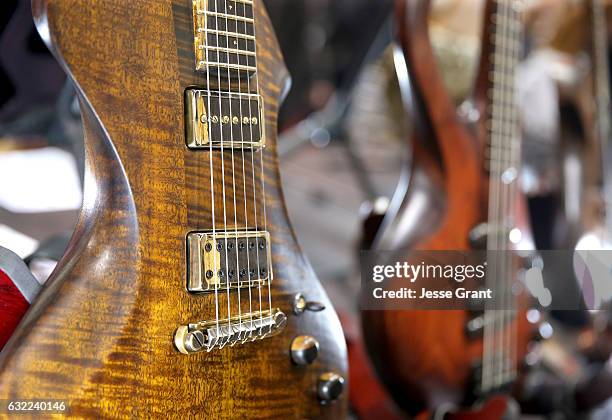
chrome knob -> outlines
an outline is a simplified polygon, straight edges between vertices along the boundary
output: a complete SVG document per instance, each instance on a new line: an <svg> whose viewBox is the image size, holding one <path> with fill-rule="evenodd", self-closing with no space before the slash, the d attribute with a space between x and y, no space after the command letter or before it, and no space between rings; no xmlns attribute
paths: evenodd
<svg viewBox="0 0 612 420"><path fill-rule="evenodd" d="M314 337L306 335L302 335L295 337L291 344L291 358L294 363L298 365L307 365L312 363L318 355L319 349L319 343Z"/></svg>
<svg viewBox="0 0 612 420"><path fill-rule="evenodd" d="M333 372L326 372L321 375L318 380L317 388L318 396L322 404L327 404L332 402L338 399L341 395L344 389L344 383L345 381L343 377Z"/></svg>

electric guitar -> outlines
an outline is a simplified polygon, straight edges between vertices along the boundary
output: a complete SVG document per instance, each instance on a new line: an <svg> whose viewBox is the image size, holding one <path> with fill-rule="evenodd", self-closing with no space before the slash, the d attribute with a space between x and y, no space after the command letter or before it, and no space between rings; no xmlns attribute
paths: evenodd
<svg viewBox="0 0 612 420"><path fill-rule="evenodd" d="M34 300L40 289L40 285L21 258L10 250L0 247L0 351L9 339L23 316Z"/></svg>
<svg viewBox="0 0 612 420"><path fill-rule="evenodd" d="M473 97L457 109L443 83L428 35L429 0L413 1L397 0L396 13L402 50L395 54L404 102L414 121L411 167L400 184L373 245L373 249L401 253L407 249L428 251L486 249L492 251L508 251L494 264L489 263L487 273L497 296L505 296L510 304L500 309L475 313L465 310L416 310L366 311L362 313L364 335L374 363L395 400L413 416L443 418L476 418L499 419L516 414L516 406L511 397L532 332L524 311L529 303L508 290L519 272L520 263L511 256L511 249L533 249L524 201L519 190L520 140L515 97L515 74L520 57L522 26L519 2L511 0L487 1L486 6L480 67Z"/></svg>
<svg viewBox="0 0 612 420"><path fill-rule="evenodd" d="M0 355L0 399L64 400L70 414L79 417L338 418L346 416L346 349L339 321L327 297L299 249L284 208L276 151L276 121L279 104L290 85L262 0L36 0L32 7L38 30L77 87L85 132L86 166L83 209L68 251Z"/></svg>

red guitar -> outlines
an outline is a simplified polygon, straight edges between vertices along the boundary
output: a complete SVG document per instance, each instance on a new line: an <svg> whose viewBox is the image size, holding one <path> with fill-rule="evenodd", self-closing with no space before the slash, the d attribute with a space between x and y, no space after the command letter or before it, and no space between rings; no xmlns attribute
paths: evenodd
<svg viewBox="0 0 612 420"><path fill-rule="evenodd" d="M39 291L41 287L21 258L12 252L4 248L0 247L0 350L3 348Z"/></svg>

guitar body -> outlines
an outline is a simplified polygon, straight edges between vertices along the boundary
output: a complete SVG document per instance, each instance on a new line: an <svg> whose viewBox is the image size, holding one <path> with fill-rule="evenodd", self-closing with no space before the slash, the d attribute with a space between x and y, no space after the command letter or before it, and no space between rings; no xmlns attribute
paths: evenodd
<svg viewBox="0 0 612 420"><path fill-rule="evenodd" d="M24 315L40 290L40 285L34 277L24 262L19 256L5 248L0 247L0 351L4 347Z"/></svg>
<svg viewBox="0 0 612 420"><path fill-rule="evenodd" d="M339 321L327 297L299 249L287 218L280 183L275 141L277 108L288 85L288 77L262 1L254 0L259 87L264 104L266 139L261 175L251 184L260 198L265 195L267 228L270 235L274 278L262 301L270 299L287 317L286 326L279 334L256 341L192 354L180 354L172 340L178 327L195 322L219 318L215 311L239 313L235 289L219 303L212 293L187 293L187 234L213 229L213 209L217 208L216 225L227 204L232 202L232 176L219 177L221 161L230 162L228 149L224 158L218 152L186 148L184 102L185 88L205 85L207 77L194 71L192 1L159 0L142 1L40 0L32 6L40 33L49 35L50 46L78 88L85 132L86 168L83 210L69 249L0 357L0 399L66 399L70 414L81 417L113 417L298 418L341 418L347 414L345 394L332 403L323 405L317 399L317 380L322 373L330 371L346 377L346 349ZM289 353L293 337L306 334L315 337L321 345L318 358L308 366L293 365ZM263 223L262 211L253 216L253 201L238 196L240 205L231 204L232 214L226 229L250 228L254 217ZM296 292L325 306L325 310L294 315L293 304ZM221 186L228 189L225 203L221 197Z"/></svg>
<svg viewBox="0 0 612 420"><path fill-rule="evenodd" d="M0 349L3 348L30 305L30 304L20 292L9 276L4 271L0 270Z"/></svg>
<svg viewBox="0 0 612 420"><path fill-rule="evenodd" d="M415 128L411 142L413 149L411 169L400 184L374 245L374 249L402 253L407 249L428 251L473 249L469 239L471 230L487 220L488 176L484 169L484 150L486 138L485 117L469 122L461 118L443 83L428 36L428 15L430 1L399 1L396 10L401 44L408 74L399 76L400 81L409 80L403 87L404 101L411 112ZM413 416L426 410L434 411L442 405L468 406L475 401L470 390L475 373L474 367L483 355L483 337L469 337L465 327L473 315L463 310L391 310L387 311L364 311L362 315L364 335L372 358L381 377L398 403ZM488 65L483 58L472 105L473 113L485 116ZM524 316L517 315L519 359L524 353L530 333ZM525 202L517 199L517 224L527 238ZM484 40L489 40L490 25L485 24ZM492 13L490 1L486 14ZM482 51L483 57L488 57L487 49Z"/></svg>

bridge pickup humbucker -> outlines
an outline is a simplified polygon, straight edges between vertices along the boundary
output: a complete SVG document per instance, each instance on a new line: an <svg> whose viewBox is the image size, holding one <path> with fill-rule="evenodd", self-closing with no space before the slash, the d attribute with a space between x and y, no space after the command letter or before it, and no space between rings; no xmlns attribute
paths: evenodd
<svg viewBox="0 0 612 420"><path fill-rule="evenodd" d="M265 133L263 121L263 100L259 94L233 93L195 89L187 89L185 93L186 125L187 146L192 149L227 148L257 148L265 146Z"/></svg>
<svg viewBox="0 0 612 420"><path fill-rule="evenodd" d="M212 292L210 291L252 287L266 284L273 279L270 246L270 238L268 232L260 231L219 231L215 232L193 232L187 235L188 267L188 274L187 289L191 292Z"/></svg>

